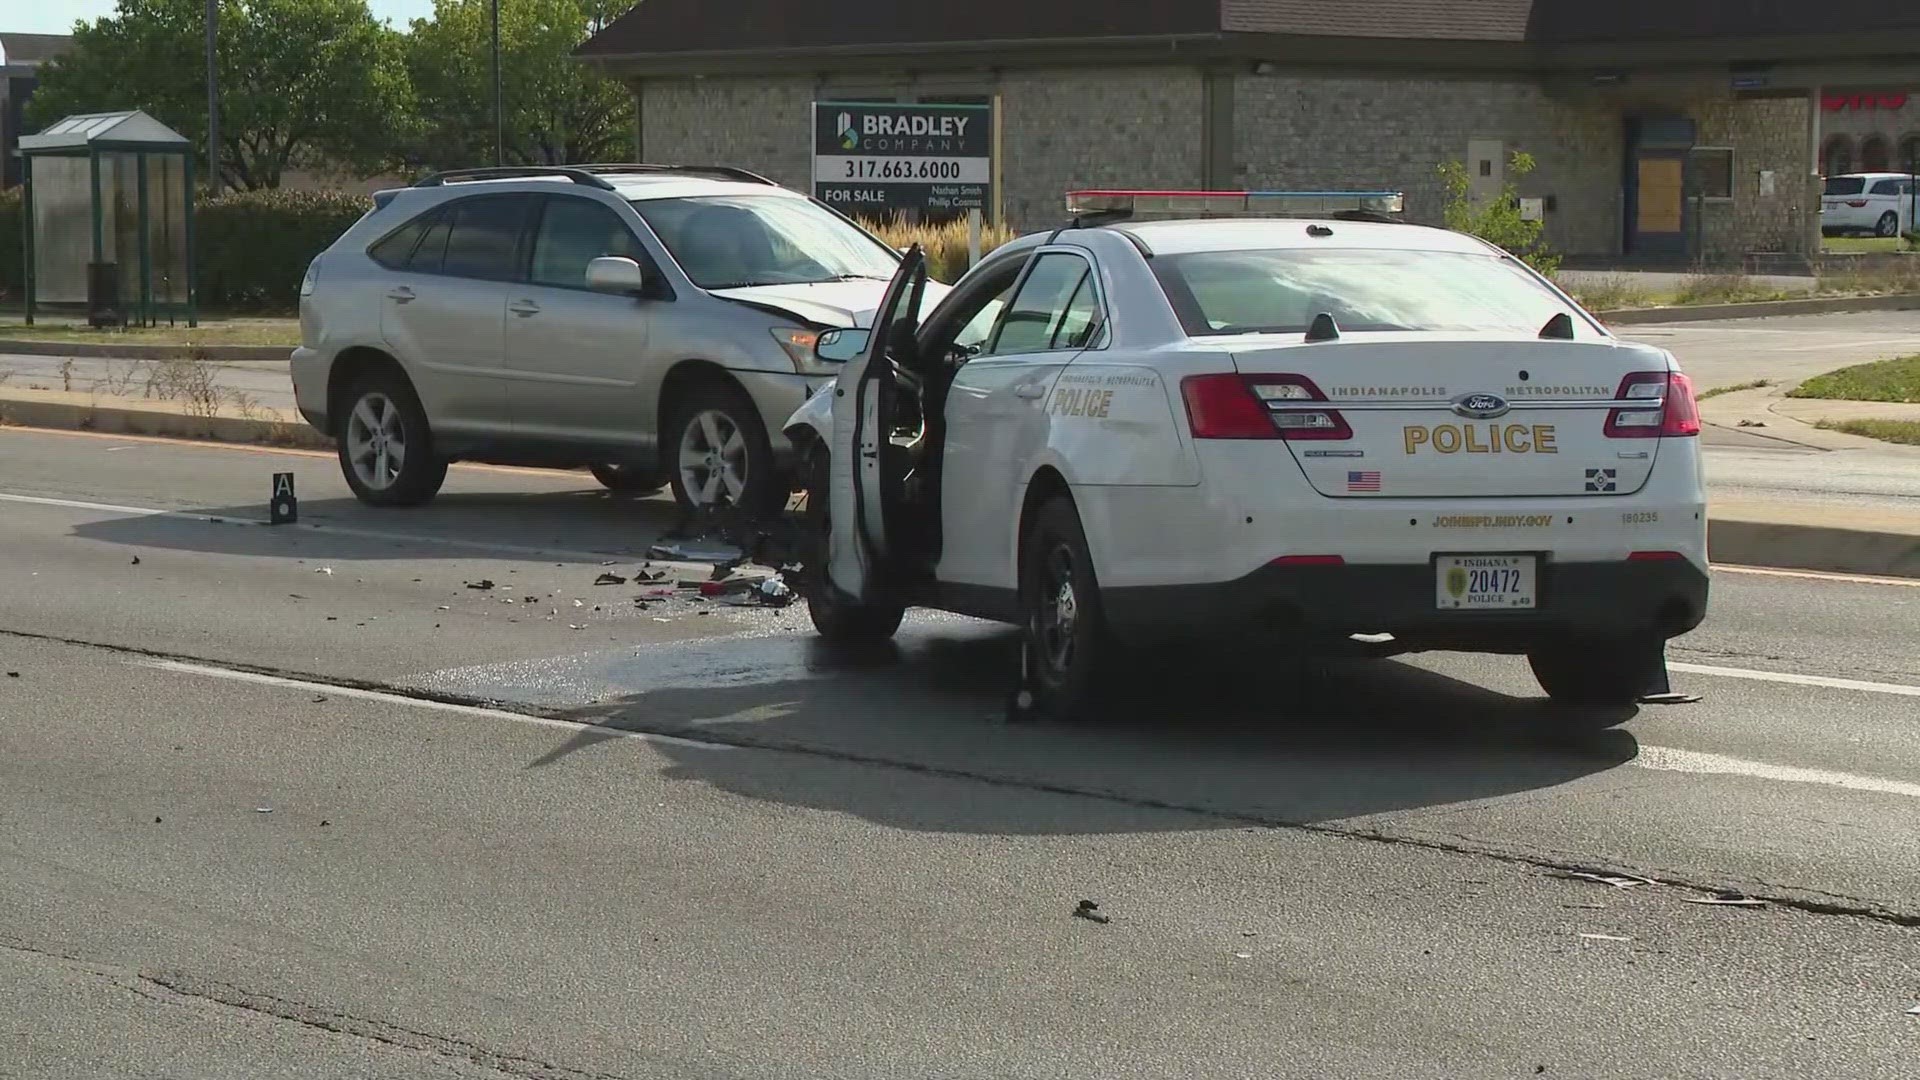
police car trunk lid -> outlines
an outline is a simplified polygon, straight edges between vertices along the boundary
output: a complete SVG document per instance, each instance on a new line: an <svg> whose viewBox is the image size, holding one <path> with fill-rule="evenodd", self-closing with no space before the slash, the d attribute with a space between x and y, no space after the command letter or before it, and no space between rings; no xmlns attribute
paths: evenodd
<svg viewBox="0 0 1920 1080"><path fill-rule="evenodd" d="M1274 418L1295 461L1318 492L1336 498L1514 497L1615 496L1636 493L1649 477L1661 442L1657 413L1648 429L1648 394L1663 389L1668 365L1660 352L1611 340L1551 342L1494 337L1436 340L1433 334L1374 334L1234 352L1235 365Z"/></svg>

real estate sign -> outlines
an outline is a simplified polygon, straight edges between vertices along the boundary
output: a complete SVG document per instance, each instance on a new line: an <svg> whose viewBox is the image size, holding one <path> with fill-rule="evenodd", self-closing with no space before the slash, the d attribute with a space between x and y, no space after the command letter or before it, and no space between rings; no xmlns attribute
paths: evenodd
<svg viewBox="0 0 1920 1080"><path fill-rule="evenodd" d="M843 212L873 215L911 211L944 215L979 209L990 221L995 216L993 106L970 104L817 101L813 103L814 196Z"/></svg>

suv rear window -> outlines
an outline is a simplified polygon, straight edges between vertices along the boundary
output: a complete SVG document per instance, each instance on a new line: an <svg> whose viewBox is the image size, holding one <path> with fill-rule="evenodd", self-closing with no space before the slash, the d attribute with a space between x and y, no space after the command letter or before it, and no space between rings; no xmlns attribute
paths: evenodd
<svg viewBox="0 0 1920 1080"><path fill-rule="evenodd" d="M1328 313L1343 331L1538 332L1555 314L1568 313L1579 327L1586 321L1513 259L1472 253L1379 249L1271 249L1188 253L1156 257L1150 264L1189 336L1305 332L1317 314Z"/></svg>
<svg viewBox="0 0 1920 1080"><path fill-rule="evenodd" d="M1865 187L1865 179L1860 177L1839 176L1827 178L1824 193L1831 196L1853 195L1862 193Z"/></svg>

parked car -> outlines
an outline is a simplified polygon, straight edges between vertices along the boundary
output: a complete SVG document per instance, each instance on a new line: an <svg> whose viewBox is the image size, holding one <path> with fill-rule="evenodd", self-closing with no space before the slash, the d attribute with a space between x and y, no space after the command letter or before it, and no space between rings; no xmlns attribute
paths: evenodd
<svg viewBox="0 0 1920 1080"><path fill-rule="evenodd" d="M1590 708L1559 711L1569 725L1613 725L1642 694L1664 692L1663 644L1703 620L1709 591L1699 416L1691 384L1668 351L1619 339L1552 284L1506 253L1470 235L1381 221L1374 204L1401 205L1395 193L1247 193L1233 215L1227 193L1081 192L1070 205L1076 225L1006 244L970 271L923 321L908 316L925 281L924 258L908 254L872 328L827 331L816 348L842 371L787 423L786 434L811 455L804 589L815 626L828 639L884 639L916 605L1023 626L1037 705L1057 715L1085 714L1132 654L1173 642L1260 637L1276 656L1450 650L1524 654L1552 699ZM1177 220L1188 210L1233 220ZM1321 219L1269 217L1289 208Z"/></svg>
<svg viewBox="0 0 1920 1080"><path fill-rule="evenodd" d="M1863 233L1884 237L1903 235L1913 230L1914 180L1909 174L1877 172L1839 175L1826 178L1819 224L1824 235Z"/></svg>
<svg viewBox="0 0 1920 1080"><path fill-rule="evenodd" d="M866 325L901 259L896 251L826 205L739 168L589 165L563 168L494 168L441 173L375 197L376 207L312 262L301 287L302 342L290 364L298 406L307 422L337 438L344 477L360 499L374 505L411 505L432 498L454 460L590 469L609 488L651 492L667 484L685 506L776 507L792 490L789 447L768 437L835 370L813 354L820 331Z"/></svg>

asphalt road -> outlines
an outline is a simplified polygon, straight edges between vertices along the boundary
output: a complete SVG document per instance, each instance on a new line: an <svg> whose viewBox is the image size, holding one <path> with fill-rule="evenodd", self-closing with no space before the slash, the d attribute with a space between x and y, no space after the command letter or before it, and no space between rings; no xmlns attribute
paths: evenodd
<svg viewBox="0 0 1920 1080"><path fill-rule="evenodd" d="M1260 655L1161 658L1097 725L1005 724L1013 654L1004 630L965 620L916 616L893 649L849 657L820 650L802 613L652 599L594 576L629 572L674 516L665 502L611 499L578 475L456 467L443 500L409 513L359 508L325 456L4 430L0 443L0 670L0 752L0 1076L176 1077L1561 1076L1909 1076L1920 1052L1920 867L1913 822L1920 791L1920 589L1908 584L1721 570L1709 623L1671 649L1676 687L1703 700L1643 709L1618 730L1576 736L1559 729L1519 661L1447 655L1303 668ZM270 473L297 472L303 525L262 527ZM1555 875L1572 866L1657 878L1629 889ZM1725 888L1768 899L1761 909L1692 903ZM1073 917L1084 898L1112 922Z"/></svg>

